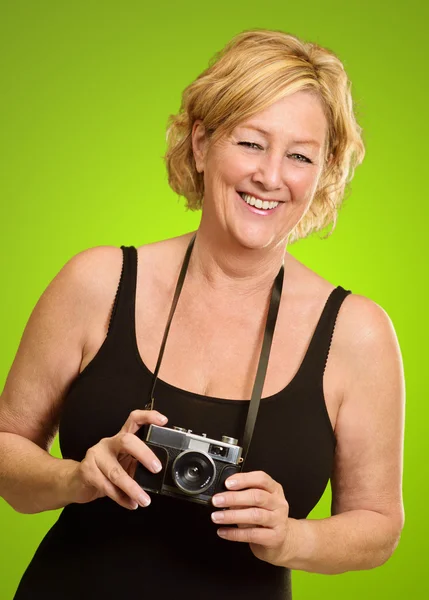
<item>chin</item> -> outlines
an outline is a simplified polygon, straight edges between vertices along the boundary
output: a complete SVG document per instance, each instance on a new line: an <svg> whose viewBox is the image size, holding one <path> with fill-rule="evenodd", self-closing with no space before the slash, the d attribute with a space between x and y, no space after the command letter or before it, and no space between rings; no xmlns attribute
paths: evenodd
<svg viewBox="0 0 429 600"><path fill-rule="evenodd" d="M253 230L238 230L235 228L230 230L230 233L240 246L247 249L257 250L261 250L271 246L271 247L275 246L279 242L274 233L260 228Z"/></svg>

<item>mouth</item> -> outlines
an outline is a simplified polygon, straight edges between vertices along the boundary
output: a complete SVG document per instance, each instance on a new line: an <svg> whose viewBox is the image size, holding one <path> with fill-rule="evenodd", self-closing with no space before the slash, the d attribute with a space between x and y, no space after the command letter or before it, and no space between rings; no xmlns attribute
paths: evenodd
<svg viewBox="0 0 429 600"><path fill-rule="evenodd" d="M237 191L238 195L250 211L256 214L267 215L275 212L278 208L284 202L263 200L255 197L244 192Z"/></svg>

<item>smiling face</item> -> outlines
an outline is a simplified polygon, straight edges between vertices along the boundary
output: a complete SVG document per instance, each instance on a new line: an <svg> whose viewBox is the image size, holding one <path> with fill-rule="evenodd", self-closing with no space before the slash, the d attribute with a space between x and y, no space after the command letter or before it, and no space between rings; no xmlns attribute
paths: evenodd
<svg viewBox="0 0 429 600"><path fill-rule="evenodd" d="M286 242L288 235L309 208L323 170L327 122L320 100L315 95L305 91L300 91L281 99L260 112L242 122L229 134L210 146L201 121L195 121L192 133L193 147L197 170L204 173L204 195L202 224L230 234L243 246L249 248L264 248Z"/></svg>

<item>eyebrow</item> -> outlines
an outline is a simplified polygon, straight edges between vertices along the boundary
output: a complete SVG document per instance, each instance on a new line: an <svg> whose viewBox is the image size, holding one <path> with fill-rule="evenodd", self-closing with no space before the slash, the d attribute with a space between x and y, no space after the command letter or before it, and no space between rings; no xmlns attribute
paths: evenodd
<svg viewBox="0 0 429 600"><path fill-rule="evenodd" d="M261 133L266 136L270 137L271 133L267 131L260 127L255 126L255 125L248 124L244 124L239 126L239 127L248 129L252 129ZM320 148L320 146L319 142L313 139L309 139L307 140L294 140L293 139L292 144L306 145L311 145Z"/></svg>

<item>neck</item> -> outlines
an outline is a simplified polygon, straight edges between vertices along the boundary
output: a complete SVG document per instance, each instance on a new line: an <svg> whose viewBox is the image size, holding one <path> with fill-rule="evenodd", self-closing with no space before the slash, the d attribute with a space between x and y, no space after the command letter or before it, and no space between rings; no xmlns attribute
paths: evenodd
<svg viewBox="0 0 429 600"><path fill-rule="evenodd" d="M286 248L286 243L280 243L274 247L259 249L250 249L242 246L231 236L227 234L221 237L218 233L214 234L200 225L197 234L189 266L190 278L199 286L203 285L210 288L213 293L220 292L227 296L229 291L233 296L254 295L260 293L265 295L271 287L284 259Z"/></svg>

